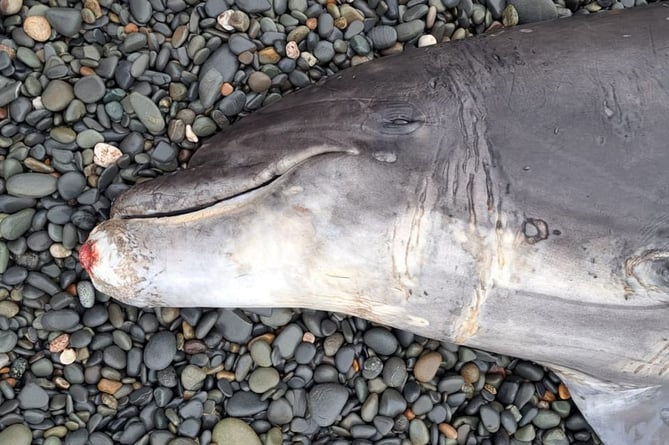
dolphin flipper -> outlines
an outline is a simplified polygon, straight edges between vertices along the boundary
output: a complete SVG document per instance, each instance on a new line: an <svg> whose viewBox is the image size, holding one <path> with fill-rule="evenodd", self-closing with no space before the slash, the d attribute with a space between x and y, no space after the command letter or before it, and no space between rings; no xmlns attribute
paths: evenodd
<svg viewBox="0 0 669 445"><path fill-rule="evenodd" d="M669 385L665 384L643 387L627 387L600 381L585 375L564 370L557 372L568 387L574 401L590 425L598 434L604 445L667 445L669 438Z"/></svg>

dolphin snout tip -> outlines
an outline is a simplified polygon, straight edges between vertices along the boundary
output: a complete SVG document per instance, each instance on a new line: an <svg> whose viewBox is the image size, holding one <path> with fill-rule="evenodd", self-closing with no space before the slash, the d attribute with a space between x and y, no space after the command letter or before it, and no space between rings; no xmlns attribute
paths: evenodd
<svg viewBox="0 0 669 445"><path fill-rule="evenodd" d="M91 271L98 261L99 257L97 250L95 240L88 239L82 246L79 251L79 261L84 270L91 275Z"/></svg>

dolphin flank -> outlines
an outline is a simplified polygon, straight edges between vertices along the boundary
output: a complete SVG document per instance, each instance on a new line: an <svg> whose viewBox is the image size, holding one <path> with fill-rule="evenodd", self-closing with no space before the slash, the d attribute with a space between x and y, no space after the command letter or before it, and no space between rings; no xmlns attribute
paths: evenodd
<svg viewBox="0 0 669 445"><path fill-rule="evenodd" d="M555 371L566 383L580 409L606 445L665 445L669 436L669 36L669 7L656 5L503 30L483 37L408 51L402 55L360 65L292 95L240 121L211 140L193 156L188 169L135 186L116 200L110 219L96 228L80 252L80 260L98 289L126 303L140 306L297 307L343 312L433 338L533 360Z"/></svg>

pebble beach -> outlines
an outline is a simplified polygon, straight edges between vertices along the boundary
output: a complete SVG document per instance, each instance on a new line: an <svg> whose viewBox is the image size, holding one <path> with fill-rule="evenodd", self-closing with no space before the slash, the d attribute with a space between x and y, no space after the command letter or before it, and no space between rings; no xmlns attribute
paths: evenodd
<svg viewBox="0 0 669 445"><path fill-rule="evenodd" d="M119 303L96 290L78 261L78 251L94 226L108 217L113 198L136 184L184 167L202 142L258 109L341 70L413 48L464 39L506 27L644 5L646 0L269 0L0 0L0 445L311 445L597 445L601 443L574 404L566 386L551 372L532 362L436 341L341 314L293 309L253 310L194 308L135 308Z"/></svg>

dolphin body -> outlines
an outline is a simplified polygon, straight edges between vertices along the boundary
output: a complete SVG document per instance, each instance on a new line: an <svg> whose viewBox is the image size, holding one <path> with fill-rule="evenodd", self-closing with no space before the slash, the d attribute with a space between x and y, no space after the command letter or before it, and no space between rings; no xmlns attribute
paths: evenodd
<svg viewBox="0 0 669 445"><path fill-rule="evenodd" d="M657 5L510 29L480 38L424 48L343 71L326 81L292 95L244 119L206 144L193 156L188 169L138 185L116 199L110 219L96 228L80 252L80 260L98 289L126 303L140 306L297 307L344 312L432 338L535 360L561 375L586 418L607 445L665 445L669 434L669 7Z"/></svg>

